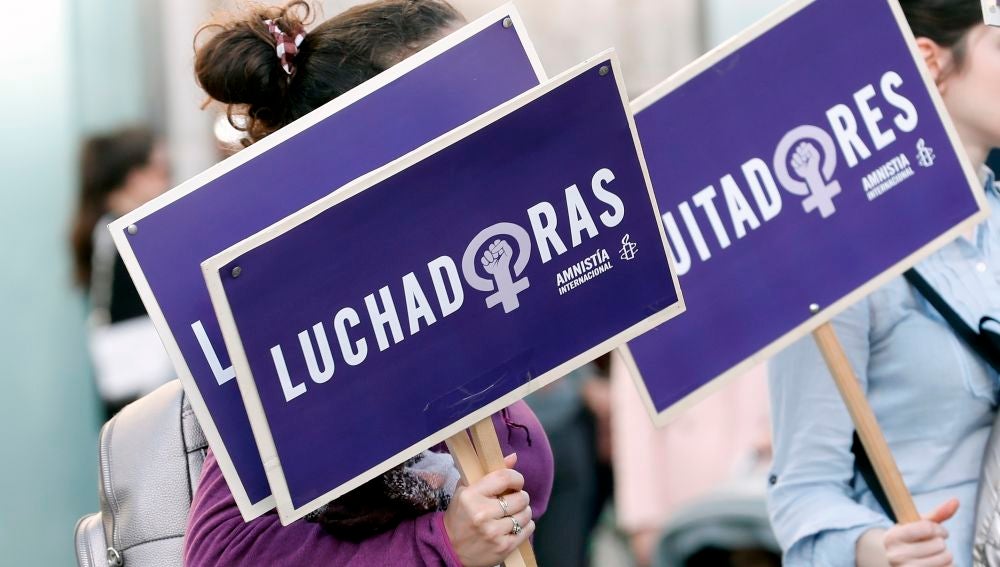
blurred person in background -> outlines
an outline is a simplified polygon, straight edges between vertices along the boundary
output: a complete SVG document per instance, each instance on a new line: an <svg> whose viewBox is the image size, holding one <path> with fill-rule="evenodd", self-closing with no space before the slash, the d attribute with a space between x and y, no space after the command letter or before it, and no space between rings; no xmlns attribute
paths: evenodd
<svg viewBox="0 0 1000 567"><path fill-rule="evenodd" d="M132 280L113 242L107 224L163 193L169 187L169 170L164 146L148 127L134 126L90 137L83 142L80 163L80 192L70 234L75 282L88 296L88 339L98 390L109 418L125 405L173 378L172 367Z"/></svg>
<svg viewBox="0 0 1000 567"><path fill-rule="evenodd" d="M539 521L534 543L538 564L547 567L583 567L589 564L589 549L592 533L606 502L611 496L613 486L610 458L610 402L608 372L609 355L605 355L541 389L524 399L538 417L552 445L555 469L553 489L545 516Z"/></svg>
<svg viewBox="0 0 1000 567"><path fill-rule="evenodd" d="M922 521L895 525L858 469L852 447L854 426L813 338L805 337L771 360L771 387L776 457L769 487L770 514L788 566L970 565L977 494L985 446L996 416L1000 383L995 368L960 339L951 326L903 277L894 279L834 319L834 326L919 511L927 514ZM990 212L987 220L918 264L921 275L974 330L985 315L1000 319L1000 189L984 163L991 148L1000 146L1000 28L985 27L979 0L901 0L901 4L926 65L944 101L966 153L979 174Z"/></svg>
<svg viewBox="0 0 1000 567"><path fill-rule="evenodd" d="M452 458L440 448L425 452L331 502L302 520L283 527L274 511L245 523L211 450L205 458L201 479L193 500L185 536L184 564L194 567L241 565L462 566L494 566L535 532L535 522L545 511L552 485L552 453L544 430L525 402L519 402L493 416L508 468L493 472L467 487L457 486L459 474ZM446 2L438 0L383 0L354 7L309 29L311 9L305 1L293 1L281 7L255 7L201 28L208 36L197 49L194 66L198 82L212 99L226 105L234 126L246 132L246 144L252 144L376 75L463 25L465 19Z"/></svg>
<svg viewBox="0 0 1000 567"><path fill-rule="evenodd" d="M735 483L761 487L750 501L759 508L762 524L766 528L764 485L771 454L765 367L760 366L722 386L719 390L685 410L667 425L656 429L632 377L620 358L612 357L611 373L613 461L615 473L615 512L618 525L628 538L637 567L660 565L658 549L670 526L683 521L707 499ZM747 543L710 538L699 543L705 553L698 555L698 549L688 549L692 559L678 564L723 566L737 564L729 561L730 553L766 548L768 536L763 541ZM715 525L716 534L724 532L725 517L716 515L706 521Z"/></svg>

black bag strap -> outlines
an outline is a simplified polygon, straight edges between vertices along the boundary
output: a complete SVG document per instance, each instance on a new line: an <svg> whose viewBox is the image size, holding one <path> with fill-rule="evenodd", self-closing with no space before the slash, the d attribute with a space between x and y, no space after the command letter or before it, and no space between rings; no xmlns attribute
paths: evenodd
<svg viewBox="0 0 1000 567"><path fill-rule="evenodd" d="M972 329L962 318L927 281L923 276L911 268L904 273L904 277L935 309L945 320L956 334L985 361L1000 373L1000 349L986 337ZM896 518L875 472L872 464L855 430L851 450L855 457L855 465L869 487L876 499L890 519L895 522Z"/></svg>
<svg viewBox="0 0 1000 567"><path fill-rule="evenodd" d="M906 279L941 315L957 335L975 352L996 371L1000 372L1000 352L989 339L970 327L962 318L933 288L915 269L909 269L903 274Z"/></svg>
<svg viewBox="0 0 1000 567"><path fill-rule="evenodd" d="M855 466L868 486L876 500L882 508L885 513L894 524L897 520L883 488L877 477L870 459L862 444L856 430L853 434L853 440L851 450L855 457Z"/></svg>

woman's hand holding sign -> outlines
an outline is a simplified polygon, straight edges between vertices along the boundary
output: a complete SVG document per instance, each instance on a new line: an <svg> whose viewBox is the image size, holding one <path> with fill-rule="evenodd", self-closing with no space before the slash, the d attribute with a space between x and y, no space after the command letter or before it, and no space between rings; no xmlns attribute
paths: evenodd
<svg viewBox="0 0 1000 567"><path fill-rule="evenodd" d="M906 524L897 524L885 533L884 543L889 564L895 567L900 566L919 565L948 567L954 564L952 556L946 547L947 530L941 525L955 514L959 506L958 500L952 498L919 521Z"/></svg>
<svg viewBox="0 0 1000 567"><path fill-rule="evenodd" d="M535 528L528 494L523 491L524 477L512 468L516 462L516 453L504 458L508 468L492 472L468 486L458 488L444 516L445 527L455 553L466 567L492 566L499 564L530 536Z"/></svg>
<svg viewBox="0 0 1000 567"><path fill-rule="evenodd" d="M959 506L958 499L951 499L938 507L935 511L916 522L897 524L888 530L869 530L858 541L858 566L887 565L894 567L926 566L931 567L949 567L955 564L946 543L948 532L941 524L953 517Z"/></svg>

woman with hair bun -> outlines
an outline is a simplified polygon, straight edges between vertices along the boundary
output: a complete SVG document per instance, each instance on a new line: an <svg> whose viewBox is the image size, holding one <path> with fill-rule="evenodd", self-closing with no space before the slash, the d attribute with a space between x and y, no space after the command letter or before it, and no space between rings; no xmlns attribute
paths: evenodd
<svg viewBox="0 0 1000 567"><path fill-rule="evenodd" d="M185 565L196 567L245 565L346 566L495 566L533 533L536 521L546 508L553 479L552 456L548 441L533 412L521 401L492 417L500 436L508 468L490 474L468 487L457 486L459 475L452 458L441 448L427 451L330 503L302 520L283 527L274 511L245 524L211 451L206 457L200 482L192 503L185 540ZM442 37L463 23L462 15L442 0L381 0L350 9L309 29L311 8L305 1L294 1L282 7L263 7L207 25L200 31L211 35L196 49L195 70L198 81L211 98L226 105L231 124L245 132L245 145L252 144L376 75Z"/></svg>
<svg viewBox="0 0 1000 567"><path fill-rule="evenodd" d="M852 447L853 424L811 337L798 342L770 361L775 458L769 489L770 514L788 566L971 566L976 500L984 453L1000 399L1000 378L993 366L965 344L939 313L903 278L896 278L835 318L834 325L919 510L926 514L921 521L903 525L892 522L856 467ZM984 164L991 147L1000 146L1000 28L985 27L979 0L900 0L918 48L941 95L971 163L978 168L990 214L986 221L920 263L921 275L972 328L985 316L1000 318L1000 192L993 173Z"/></svg>

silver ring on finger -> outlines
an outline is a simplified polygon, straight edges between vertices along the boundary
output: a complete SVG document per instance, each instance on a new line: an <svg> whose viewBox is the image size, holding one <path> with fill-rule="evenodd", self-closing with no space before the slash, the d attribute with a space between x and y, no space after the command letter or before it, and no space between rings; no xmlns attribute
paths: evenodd
<svg viewBox="0 0 1000 567"><path fill-rule="evenodd" d="M503 517L511 517L511 514L509 512L508 504L502 496L497 496L497 499L502 510Z"/></svg>
<svg viewBox="0 0 1000 567"><path fill-rule="evenodd" d="M515 536L519 535L523 531L523 527L519 523L513 516L508 516L512 523L512 529L510 534Z"/></svg>

